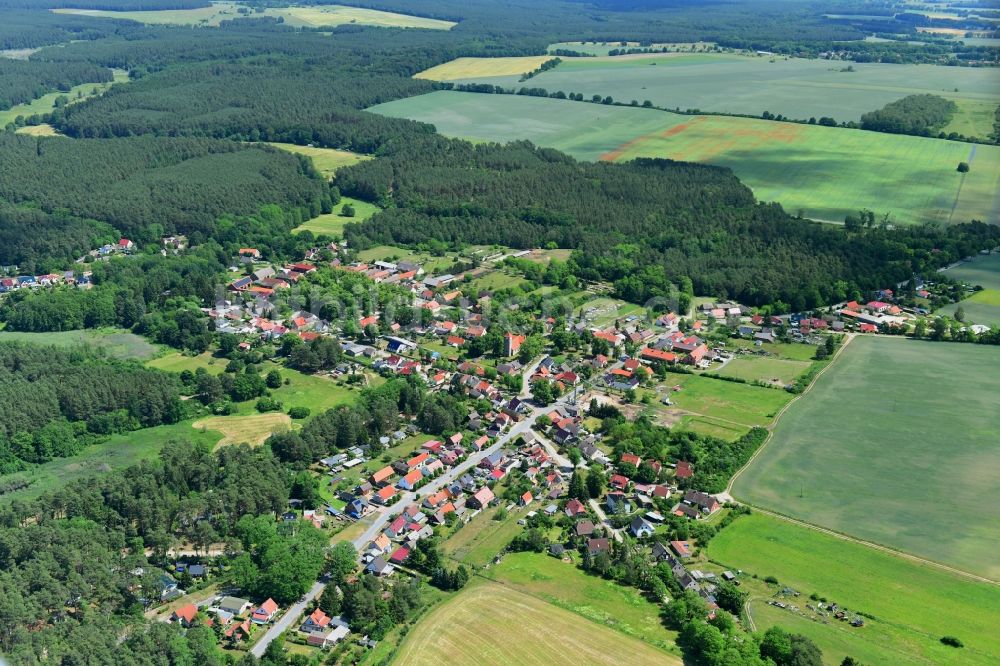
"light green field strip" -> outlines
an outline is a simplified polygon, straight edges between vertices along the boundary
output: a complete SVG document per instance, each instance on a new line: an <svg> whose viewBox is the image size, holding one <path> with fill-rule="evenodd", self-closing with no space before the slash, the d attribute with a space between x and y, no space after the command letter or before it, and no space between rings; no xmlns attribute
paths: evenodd
<svg viewBox="0 0 1000 666"><path fill-rule="evenodd" d="M824 663L837 664L848 654L868 664L995 664L1000 658L1000 635L992 629L1000 622L1000 595L996 586L969 580L958 575L772 517L760 514L742 517L718 534L708 545L708 555L722 566L762 577L775 576L780 587L789 586L803 595L791 602L803 608L813 592L850 609L870 613L863 628L853 628L832 618L829 626L803 619L796 622L792 613L769 608L763 600L752 602L751 610L759 631L777 622L791 631L802 629L824 649ZM944 635L958 636L966 646L961 650L942 645L939 640ZM878 512L879 504L872 502L872 512Z"/></svg>
<svg viewBox="0 0 1000 666"><path fill-rule="evenodd" d="M773 436L757 459L734 481L733 496L799 519L995 579L1000 579L1000 521L988 519L1000 513L1000 447L996 446L1000 425L1000 357L994 348L974 345L922 342L892 338L861 337L853 340L808 394L791 405L776 427Z"/></svg>
<svg viewBox="0 0 1000 666"><path fill-rule="evenodd" d="M369 156L342 150L308 146L301 146L294 144L270 142L269 145L291 152L309 157L318 171L328 178L332 178L337 169L344 166L349 166L371 158Z"/></svg>
<svg viewBox="0 0 1000 666"><path fill-rule="evenodd" d="M116 83L128 83L128 74L123 70L113 70L114 81L106 83L86 83L75 86L67 92L55 92L49 93L28 103L18 105L5 110L0 110L0 128L13 121L19 116L29 117L33 115L50 113L55 107L56 100L63 95L69 98L71 104L100 94Z"/></svg>
<svg viewBox="0 0 1000 666"><path fill-rule="evenodd" d="M320 27L335 26L349 23L387 27L405 27L448 30L456 24L452 22L382 11L336 5L321 5L302 7L267 8L262 12L241 13L238 4L229 2L218 2L209 7L181 10L123 11L72 9L56 9L52 12L132 20L148 24L164 24L218 26L222 21L242 18L265 17L283 18L286 24L295 27Z"/></svg>
<svg viewBox="0 0 1000 666"><path fill-rule="evenodd" d="M848 214L866 207L881 214L888 212L897 224L1000 219L1000 146L976 145L962 142L750 119L713 116L685 116L653 110L532 97L440 91L372 107L373 112L433 123L441 133L451 136L496 141L527 139L539 145L556 148L581 159L629 160L638 157L662 157L727 166L763 200L780 202L787 211L838 223ZM973 168L964 178L955 170L960 161L970 162Z"/></svg>

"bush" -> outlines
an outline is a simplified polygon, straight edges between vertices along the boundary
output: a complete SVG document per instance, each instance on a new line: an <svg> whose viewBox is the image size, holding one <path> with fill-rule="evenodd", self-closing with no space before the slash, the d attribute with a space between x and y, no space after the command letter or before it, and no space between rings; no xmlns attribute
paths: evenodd
<svg viewBox="0 0 1000 666"><path fill-rule="evenodd" d="M957 171L961 173L965 173L969 172L970 168L969 164L966 162L960 162L957 167Z"/></svg>
<svg viewBox="0 0 1000 666"><path fill-rule="evenodd" d="M303 407L299 406L290 408L288 412L289 416L293 419L305 419L310 415L311 411L308 407Z"/></svg>
<svg viewBox="0 0 1000 666"><path fill-rule="evenodd" d="M945 645L957 648L961 648L964 647L964 643L959 639L955 637L951 636L945 636L940 639L941 643Z"/></svg>
<svg viewBox="0 0 1000 666"><path fill-rule="evenodd" d="M257 401L256 406L257 411L262 413L266 412L279 411L282 409L282 403L274 398L268 397L262 397Z"/></svg>
<svg viewBox="0 0 1000 666"><path fill-rule="evenodd" d="M769 575L764 578L765 582L770 584L777 585L779 581L778 581L776 577Z"/></svg>

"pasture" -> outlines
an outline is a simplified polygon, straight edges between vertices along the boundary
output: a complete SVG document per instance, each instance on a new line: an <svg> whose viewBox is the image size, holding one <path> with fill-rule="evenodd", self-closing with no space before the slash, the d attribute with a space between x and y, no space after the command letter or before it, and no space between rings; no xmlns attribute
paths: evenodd
<svg viewBox="0 0 1000 666"><path fill-rule="evenodd" d="M286 151L309 157L318 171L328 179L332 179L336 170L342 167L352 165L371 158L369 156L342 150L275 142L271 142L267 144Z"/></svg>
<svg viewBox="0 0 1000 666"><path fill-rule="evenodd" d="M573 564L558 560L546 554L528 553L512 553L505 556L500 564L487 571L485 575L513 589L533 596L592 621L666 651L676 652L675 642L676 632L666 629L660 618L660 606L647 598L635 588L625 586L586 573Z"/></svg>
<svg viewBox="0 0 1000 666"><path fill-rule="evenodd" d="M114 358L141 360L151 358L159 349L142 337L123 330L109 329L87 329L68 331L35 333L0 330L0 342L11 341L20 341L43 345L51 345L59 347L69 347L84 346L102 351Z"/></svg>
<svg viewBox="0 0 1000 666"><path fill-rule="evenodd" d="M211 6L193 9L136 11L95 10L66 8L51 10L60 13L122 19L150 24L217 26L223 21L247 17L268 17L281 18L289 26L310 28L334 26L345 24L356 24L389 27L404 27L447 30L454 26L453 22L369 9L336 5L293 6L287 7L268 7L262 12L240 12L241 6L233 2L214 2Z"/></svg>
<svg viewBox="0 0 1000 666"><path fill-rule="evenodd" d="M520 57L500 57L492 58L462 57L436 66L415 74L413 78L424 79L436 81L450 81L482 77L501 76L511 76L518 77L537 68L545 62L552 59L552 56L524 56Z"/></svg>
<svg viewBox="0 0 1000 666"><path fill-rule="evenodd" d="M342 196L340 203L335 206L333 212L326 214L322 214L309 220L295 228L292 232L310 231L316 235L324 234L334 237L340 237L343 233L344 227L350 223L359 223L369 218L380 210L375 204L348 197ZM352 217L343 216L343 208L346 204L354 208L356 214Z"/></svg>
<svg viewBox="0 0 1000 666"><path fill-rule="evenodd" d="M976 255L971 262L963 262L944 271L943 274L953 279L984 287L983 291L978 292L957 304L947 306L938 312L951 315L961 306L966 314L966 321L979 324L1000 326L1000 254L992 254L988 256Z"/></svg>
<svg viewBox="0 0 1000 666"><path fill-rule="evenodd" d="M699 109L706 111L759 115L765 110L795 119L830 116L839 121L859 120L861 115L908 95L925 93L936 94L958 101L974 101L1000 104L1000 93L994 73L987 68L954 68L931 65L851 64L852 71L847 71L847 63L822 60L740 55L729 53L670 53L660 54L586 58L564 58L560 65L531 79L531 85L554 91L583 93L585 98L597 94L625 102L648 99L662 108ZM992 126L992 118L977 121L975 136L988 136ZM481 77L477 81L512 86L517 82L509 78Z"/></svg>
<svg viewBox="0 0 1000 666"><path fill-rule="evenodd" d="M150 360L145 364L149 367L167 371L180 373L186 371L194 372L200 368L204 368L209 374L217 375L223 373L228 363L228 359L216 358L208 351L194 356L177 351L172 351L166 354Z"/></svg>
<svg viewBox="0 0 1000 666"><path fill-rule="evenodd" d="M792 395L782 390L725 381L697 375L669 374L662 382L666 388L661 395L669 395L673 405L669 407L662 405L658 400L656 409L667 418L681 418L683 423L686 416L706 417L710 420L745 432L755 426L768 426L782 407L790 401ZM672 389L679 386L677 391Z"/></svg>
<svg viewBox="0 0 1000 666"><path fill-rule="evenodd" d="M794 603L804 607L813 592L841 605L873 615L864 628L854 629L832 620L832 626L804 620L794 622L795 615L765 606L762 600L751 601L751 612L760 630L777 622L792 631L802 628L824 648L830 663L838 663L848 653L866 663L985 664L1000 660L1000 635L990 628L1000 623L1000 597L995 586L970 580L936 568L765 515L744 516L719 533L708 545L708 556L721 566L761 577L775 576L781 586L789 586L803 594ZM959 651L938 642L942 635L957 635L966 645ZM865 652L844 652L861 646Z"/></svg>
<svg viewBox="0 0 1000 666"><path fill-rule="evenodd" d="M52 125L46 124L19 127L16 131L16 133L34 136L62 136Z"/></svg>
<svg viewBox="0 0 1000 666"><path fill-rule="evenodd" d="M400 647L393 664L481 663L531 665L545 665L565 662L568 656L567 649L571 645L573 661L577 663L614 665L621 663L621 654L627 654L629 664L681 664L680 660L639 640L626 636L529 595L495 583L474 581L462 591L432 610L414 626Z"/></svg>
<svg viewBox="0 0 1000 666"><path fill-rule="evenodd" d="M864 337L854 339L808 393L788 409L757 459L736 479L732 492L737 497L783 514L988 577L1000 580L1000 522L988 519L1000 508L1000 488L995 481L1000 472L1000 451L995 444L1000 422L997 398L1000 393L1000 359L993 348L892 338Z"/></svg>
<svg viewBox="0 0 1000 666"><path fill-rule="evenodd" d="M371 107L373 112L435 124L439 132L451 136L493 141L524 139L561 150L581 159L623 161L639 157L661 157L727 166L764 201L778 201L787 211L819 220L841 222L846 214L865 208L890 215L897 224L998 219L1000 209L1000 147L846 129L719 116L686 116L653 110L531 97L441 91ZM960 161L970 162L971 171L963 176L955 170ZM890 201L884 196L887 191L894 192Z"/></svg>
<svg viewBox="0 0 1000 666"><path fill-rule="evenodd" d="M216 448L227 445L247 443L251 446L261 446L272 434L289 430L291 426L291 418L285 413L266 413L265 414L222 416L217 416L201 419L191 424L193 428L201 432L213 431L222 434L222 438L215 443Z"/></svg>
<svg viewBox="0 0 1000 666"><path fill-rule="evenodd" d="M64 96L68 98L70 104L95 96L99 95L116 83L124 83L129 81L127 71L114 69L113 74L113 81L105 83L86 83L75 86L66 91L59 91L48 93L27 103L17 105L5 110L0 110L0 129L13 121L19 116L28 117L34 115L51 113L55 107L56 100Z"/></svg>
<svg viewBox="0 0 1000 666"><path fill-rule="evenodd" d="M480 568L489 564L523 529L517 522L528 512L522 507L512 508L502 520L493 520L500 510L498 505L482 511L468 523L452 534L443 544L442 551L445 556L469 567Z"/></svg>

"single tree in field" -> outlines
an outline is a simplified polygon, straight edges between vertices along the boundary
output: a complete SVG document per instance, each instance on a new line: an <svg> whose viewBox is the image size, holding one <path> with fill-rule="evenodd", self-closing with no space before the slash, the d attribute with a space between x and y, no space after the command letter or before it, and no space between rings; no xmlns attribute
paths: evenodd
<svg viewBox="0 0 1000 666"><path fill-rule="evenodd" d="M960 162L957 167L957 171L961 173L965 173L969 172L970 168L969 164L966 162Z"/></svg>
<svg viewBox="0 0 1000 666"><path fill-rule="evenodd" d="M959 306L956 310L954 314L955 319L960 322L964 322L966 315L963 307Z"/></svg>
<svg viewBox="0 0 1000 666"><path fill-rule="evenodd" d="M346 217L354 217L356 214L356 210L351 204L345 203L342 207L341 212L341 216Z"/></svg>

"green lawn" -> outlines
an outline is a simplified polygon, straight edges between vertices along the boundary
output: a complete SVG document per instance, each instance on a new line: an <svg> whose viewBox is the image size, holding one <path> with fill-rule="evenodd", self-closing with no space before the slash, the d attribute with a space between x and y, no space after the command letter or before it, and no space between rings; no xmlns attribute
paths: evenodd
<svg viewBox="0 0 1000 666"><path fill-rule="evenodd" d="M841 222L846 214L864 208L891 215L896 222L992 220L1000 216L1000 148L927 138L750 119L713 116L685 116L658 111L532 97L441 91L371 107L374 112L429 122L445 135L496 141L525 139L564 151L581 159L627 160L637 157L662 157L727 166L762 199L777 201L789 211L822 220ZM971 171L964 176L955 170L960 161L970 162ZM893 197L886 199L885 191L893 191Z"/></svg>
<svg viewBox="0 0 1000 666"><path fill-rule="evenodd" d="M584 572L573 563L567 563L545 554L529 553L514 553L506 555L500 564L486 572L487 576L510 587L564 609L664 650L680 654L674 643L676 633L665 628L659 616L660 606L642 595L639 591Z"/></svg>
<svg viewBox="0 0 1000 666"><path fill-rule="evenodd" d="M68 97L71 104L100 94L116 83L126 83L129 79L126 71L121 70L114 70L114 78L112 82L106 83L86 83L75 86L66 92L54 92L46 94L28 103L18 105L5 110L0 110L0 129L20 116L29 116L50 113L55 107L56 99L62 96Z"/></svg>
<svg viewBox="0 0 1000 666"><path fill-rule="evenodd" d="M1000 656L1000 635L994 629L1000 625L1000 597L995 586L971 581L940 570L774 518L758 514L741 518L718 534L708 545L708 556L721 565L763 577L770 575L803 594L794 602L802 608L813 592L854 610L859 610L874 616L865 627L849 632L850 638L844 638L842 622L829 627L806 621L794 622L792 615L764 609L763 603L752 603L752 611L760 631L776 621L791 630L806 629L825 649L839 651L824 655L829 663L838 664L847 651L861 645L865 652L849 653L867 663L932 663L937 664L996 663ZM959 637L967 647L959 650L941 645L938 639L945 634Z"/></svg>
<svg viewBox="0 0 1000 666"><path fill-rule="evenodd" d="M995 348L972 345L912 341L905 339L867 337L854 339L808 394L791 406L777 425L773 437L756 461L735 481L734 496L794 517L993 578L1000 578L1000 522L991 519L1000 509L1000 449L996 445L1000 422L997 398L1000 393L1000 366Z"/></svg>
<svg viewBox="0 0 1000 666"><path fill-rule="evenodd" d="M328 214L322 214L297 227L292 231L297 232L308 230L317 235L324 234L336 237L340 237L346 224L362 222L378 212L379 208L371 203L349 197L341 197L341 202L334 207L334 211ZM352 218L342 215L344 205L351 205L355 210L355 214Z"/></svg>
<svg viewBox="0 0 1000 666"><path fill-rule="evenodd" d="M142 337L126 331L111 329L87 329L70 331L38 333L31 333L11 331L0 331L0 342L9 341L20 341L43 345L52 345L62 347L70 347L82 345L102 350L111 356L119 358L145 360L157 354L158 348Z"/></svg>
<svg viewBox="0 0 1000 666"><path fill-rule="evenodd" d="M184 439L213 446L221 437L220 433L212 431L202 432L191 427L192 420L174 424L145 429L125 434L112 436L105 442L88 448L78 455L67 458L56 459L27 471L4 476L4 481L30 480L33 484L21 490L0 495L0 503L16 499L30 499L76 480L127 467L158 455L163 446L171 441Z"/></svg>

